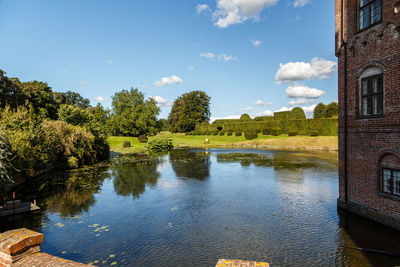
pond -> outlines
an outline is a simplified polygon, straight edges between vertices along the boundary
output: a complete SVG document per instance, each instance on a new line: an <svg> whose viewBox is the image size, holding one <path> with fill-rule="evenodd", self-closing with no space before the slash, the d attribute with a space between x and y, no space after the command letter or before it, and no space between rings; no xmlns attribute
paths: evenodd
<svg viewBox="0 0 400 267"><path fill-rule="evenodd" d="M338 162L336 153L277 152L248 150L216 150L175 150L166 155L145 155L115 156L106 164L76 171L49 174L19 188L16 195L29 200L36 199L42 208L39 212L1 220L0 232L22 226L44 233L43 252L84 263L90 263L101 266L214 266L220 258L266 261L275 266L389 266L400 265L400 257L362 251L354 248L368 248L400 253L400 233L360 217L337 209L336 202L338 194Z"/></svg>

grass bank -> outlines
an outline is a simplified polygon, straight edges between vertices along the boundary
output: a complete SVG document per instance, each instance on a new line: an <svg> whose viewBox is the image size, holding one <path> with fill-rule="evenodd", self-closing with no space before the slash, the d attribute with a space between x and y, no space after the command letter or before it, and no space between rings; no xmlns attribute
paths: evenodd
<svg viewBox="0 0 400 267"><path fill-rule="evenodd" d="M233 148L275 150L302 151L300 150L313 151L338 151L338 137L328 136L320 136L316 137L304 136L298 136L290 137L286 135L276 136L265 136L261 134L255 140L247 140L242 136L195 136L180 134L163 133L149 138L149 140L156 139L173 139L174 147L178 148L182 147L197 148ZM121 137L114 136L107 138L110 145L110 150L119 153L134 153L146 150L145 144L138 142L137 138L133 137ZM130 141L132 146L129 148L122 148L123 141ZM209 139L209 144L205 144L205 139Z"/></svg>

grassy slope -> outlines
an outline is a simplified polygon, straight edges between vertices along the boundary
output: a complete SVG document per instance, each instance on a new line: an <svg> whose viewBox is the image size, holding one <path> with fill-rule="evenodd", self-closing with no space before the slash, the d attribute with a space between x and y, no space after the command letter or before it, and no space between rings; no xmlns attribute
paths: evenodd
<svg viewBox="0 0 400 267"><path fill-rule="evenodd" d="M249 148L284 150L338 150L338 137L322 136L317 137L301 136L290 137L283 135L275 137L273 136L264 136L260 134L258 138L250 141L245 139L244 136L239 137L233 136L188 136L181 134L161 134L148 139L173 139L174 145L176 147L206 147L211 148L226 147ZM123 153L133 153L145 150L145 144L139 143L135 137L119 137L113 136L108 139L112 151ZM132 146L131 148L122 148L122 144L125 140L130 141ZM210 144L204 144L205 138L209 138Z"/></svg>

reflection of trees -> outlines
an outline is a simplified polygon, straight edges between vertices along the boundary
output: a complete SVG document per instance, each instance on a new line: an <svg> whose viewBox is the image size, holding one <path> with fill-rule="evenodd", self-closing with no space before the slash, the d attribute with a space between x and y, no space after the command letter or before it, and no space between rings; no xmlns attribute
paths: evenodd
<svg viewBox="0 0 400 267"><path fill-rule="evenodd" d="M229 163L238 162L243 166L248 166L252 164L256 166L263 167L273 167L277 170L287 170L298 171L299 169L312 168L336 168L334 165L324 159L319 158L315 155L309 154L302 154L286 152L275 152L271 154L247 153L225 153L217 154L217 162L225 162Z"/></svg>
<svg viewBox="0 0 400 267"><path fill-rule="evenodd" d="M74 172L67 175L67 179L57 184L48 184L49 188L45 190L50 193L50 196L45 199L45 202L49 211L60 212L61 216L73 216L85 211L89 211L90 207L95 204L95 200L94 195L100 191L103 182L107 175L107 173L100 173L94 169L89 171L81 172ZM41 186L46 186L45 184Z"/></svg>
<svg viewBox="0 0 400 267"><path fill-rule="evenodd" d="M154 186L161 174L157 171L157 167L160 162L160 160L157 155L153 156L143 155L132 155L130 156L124 156L119 158L111 165L112 172L114 179L114 187L115 191L118 195L127 196L131 195L135 198L137 198L145 191L146 185Z"/></svg>
<svg viewBox="0 0 400 267"><path fill-rule="evenodd" d="M210 165L211 163L209 159L209 152L196 152L188 150L172 150L169 157L173 169L178 177L185 178L192 178L196 179L203 180L209 177L210 173L209 172Z"/></svg>

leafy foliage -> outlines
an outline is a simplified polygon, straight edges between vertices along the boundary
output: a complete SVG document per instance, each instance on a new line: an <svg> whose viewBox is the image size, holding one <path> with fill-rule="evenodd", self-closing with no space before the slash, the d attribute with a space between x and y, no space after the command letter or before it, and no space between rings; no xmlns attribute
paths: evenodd
<svg viewBox="0 0 400 267"><path fill-rule="evenodd" d="M192 91L184 94L175 100L168 118L169 127L171 132L189 132L194 130L197 124L209 121L210 117L210 98L205 92L201 91Z"/></svg>
<svg viewBox="0 0 400 267"><path fill-rule="evenodd" d="M173 144L172 139L155 139L150 141L147 144L147 149L153 151L168 151L174 148Z"/></svg>
<svg viewBox="0 0 400 267"><path fill-rule="evenodd" d="M297 107L293 108L290 112L290 119L306 119L306 116L304 110L299 107Z"/></svg>
<svg viewBox="0 0 400 267"><path fill-rule="evenodd" d="M137 89L132 88L129 90L123 90L114 94L112 98L112 112L110 122L110 130L113 135L134 136L145 135L149 134L152 135L157 133L157 116L160 111L160 109L153 98L146 100L144 98L144 94Z"/></svg>
<svg viewBox="0 0 400 267"><path fill-rule="evenodd" d="M247 140L251 140L257 138L258 136L257 131L255 130L246 130L244 133L244 135Z"/></svg>
<svg viewBox="0 0 400 267"><path fill-rule="evenodd" d="M333 102L329 104L328 104L325 109L324 114L324 118L329 118L333 117L338 116L338 104L337 102Z"/></svg>
<svg viewBox="0 0 400 267"><path fill-rule="evenodd" d="M2 131L0 131L0 187L3 188L10 184L14 183L15 176L16 170L13 166L13 154L11 150L11 146L8 139Z"/></svg>
<svg viewBox="0 0 400 267"><path fill-rule="evenodd" d="M324 116L326 106L322 103L320 103L315 107L314 112L314 118L316 119L325 117Z"/></svg>
<svg viewBox="0 0 400 267"><path fill-rule="evenodd" d="M247 114L242 114L240 118L240 120L251 120L251 117Z"/></svg>

